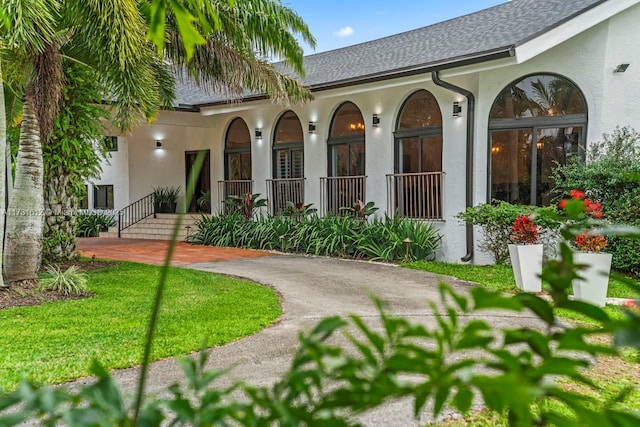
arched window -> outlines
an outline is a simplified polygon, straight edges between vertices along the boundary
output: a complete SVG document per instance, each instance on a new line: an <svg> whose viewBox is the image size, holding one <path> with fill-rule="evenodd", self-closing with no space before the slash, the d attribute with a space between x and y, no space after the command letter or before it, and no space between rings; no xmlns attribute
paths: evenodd
<svg viewBox="0 0 640 427"><path fill-rule="evenodd" d="M435 97L429 92L425 90L419 90L408 97L401 109L398 119L395 134L395 169L397 173L442 172L442 148L443 144L442 131L442 114Z"/></svg>
<svg viewBox="0 0 640 427"><path fill-rule="evenodd" d="M283 212L287 206L287 202L291 202L296 205L304 203L304 136L300 120L293 111L286 111L277 122L275 129L273 145L273 179L268 181L268 201L271 214L277 214Z"/></svg>
<svg viewBox="0 0 640 427"><path fill-rule="evenodd" d="M399 114L394 135L394 150L395 154L394 169L396 174L392 176L395 198L395 205L391 209L400 215L416 218L433 219L440 219L442 215L442 156L443 148L442 125L442 114L435 97L429 92L425 90L418 90L409 96L404 103Z"/></svg>
<svg viewBox="0 0 640 427"><path fill-rule="evenodd" d="M276 125L273 146L273 154L274 158L273 167L273 178L278 179L301 178L304 176L303 164L304 148L304 138L301 123L296 114L292 111L287 111L281 116Z"/></svg>
<svg viewBox="0 0 640 427"><path fill-rule="evenodd" d="M365 175L365 129L364 120L362 114L357 106L351 102L344 102L336 111L332 120L328 142L329 148L329 176L361 176Z"/></svg>
<svg viewBox="0 0 640 427"><path fill-rule="evenodd" d="M251 180L252 175L251 158L251 137L246 123L240 118L235 118L231 123L227 131L225 142L225 180Z"/></svg>
<svg viewBox="0 0 640 427"><path fill-rule="evenodd" d="M573 158L584 156L584 147L587 119L586 101L581 91L573 82L559 75L547 74L538 74L525 77L509 85L498 95L491 108L489 120L490 146L490 199L503 200L511 203L530 204L542 206L550 204L553 198L553 182L551 178L554 167L558 164L565 164Z"/></svg>

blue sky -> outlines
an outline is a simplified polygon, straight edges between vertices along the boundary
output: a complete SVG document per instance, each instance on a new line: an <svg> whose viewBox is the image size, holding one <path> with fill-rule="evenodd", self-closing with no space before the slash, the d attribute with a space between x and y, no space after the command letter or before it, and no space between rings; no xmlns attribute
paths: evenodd
<svg viewBox="0 0 640 427"><path fill-rule="evenodd" d="M351 45L425 26L470 13L502 3L507 0L343 0L282 0L283 4L293 9L306 21L317 40L316 52L320 52ZM315 52L307 46L303 45L306 55Z"/></svg>

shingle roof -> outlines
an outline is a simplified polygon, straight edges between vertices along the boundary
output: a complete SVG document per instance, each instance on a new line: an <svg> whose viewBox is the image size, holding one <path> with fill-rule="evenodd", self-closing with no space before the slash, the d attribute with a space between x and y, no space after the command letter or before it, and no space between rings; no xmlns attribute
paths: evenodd
<svg viewBox="0 0 640 427"><path fill-rule="evenodd" d="M429 26L371 41L334 50L306 56L304 60L307 76L301 81L313 90L342 85L354 84L372 79L389 77L411 71L453 67L468 61L482 62L497 54L506 54L516 47L554 28L568 20L607 0L513 0L497 6ZM226 100L222 96L200 90L194 84L179 84L177 89L178 103L197 105L217 103Z"/></svg>

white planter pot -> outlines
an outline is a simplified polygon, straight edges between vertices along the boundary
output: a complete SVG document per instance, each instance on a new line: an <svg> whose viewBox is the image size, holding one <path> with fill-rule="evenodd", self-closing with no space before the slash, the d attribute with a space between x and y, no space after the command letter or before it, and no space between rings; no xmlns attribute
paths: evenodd
<svg viewBox="0 0 640 427"><path fill-rule="evenodd" d="M601 307L605 307L612 258L612 254L604 253L575 252L574 255L574 263L587 265L584 269L578 271L577 274L583 279L575 279L572 284L575 299L593 304Z"/></svg>
<svg viewBox="0 0 640 427"><path fill-rule="evenodd" d="M526 292L540 292L542 283L540 275L542 270L543 252L543 244L528 245L510 244L508 246L510 255L511 263L516 283L518 288Z"/></svg>

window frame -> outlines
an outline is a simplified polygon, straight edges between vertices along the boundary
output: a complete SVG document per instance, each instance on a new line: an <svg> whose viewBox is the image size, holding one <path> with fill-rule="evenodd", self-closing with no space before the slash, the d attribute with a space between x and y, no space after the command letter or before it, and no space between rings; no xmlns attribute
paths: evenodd
<svg viewBox="0 0 640 427"><path fill-rule="evenodd" d="M272 143L272 175L273 179L300 179L305 177L304 158L304 128L302 128L302 123L296 113L291 110L288 110L282 113L275 125ZM290 113L295 116L302 131L303 140L297 141L277 142L277 136L279 127L284 117ZM301 177L296 177L290 176L278 178L279 165L278 160L278 151L285 151L289 170L293 171L293 160L292 151L302 151Z"/></svg>
<svg viewBox="0 0 640 427"><path fill-rule="evenodd" d="M245 120L240 117L236 117L230 121L224 136L224 176L227 181L231 180L230 177L230 160L229 155L234 154L244 154L249 153L251 166L250 171L250 175L248 179L239 179L242 180L252 180L253 175L252 152L252 147L251 134L248 126ZM237 121L241 121L246 128L249 136L249 142L248 146L236 147L229 148L228 145L229 134L233 125ZM243 169L242 164L242 156L240 156L240 175Z"/></svg>
<svg viewBox="0 0 640 427"><path fill-rule="evenodd" d="M327 171L329 177L336 177L333 165L336 154L336 147L341 146L346 146L350 158L351 154L351 146L354 145L362 144L364 150L363 154L364 164L364 170L362 175L345 175L348 176L366 176L366 128L367 128L362 111L354 102L346 101L340 104L333 113L329 129L329 136L327 140L327 146L328 162ZM357 108L362 118L365 129L361 135L352 135L332 137L333 130L337 116L343 107L348 104L352 104ZM349 164L351 163L349 159Z"/></svg>

